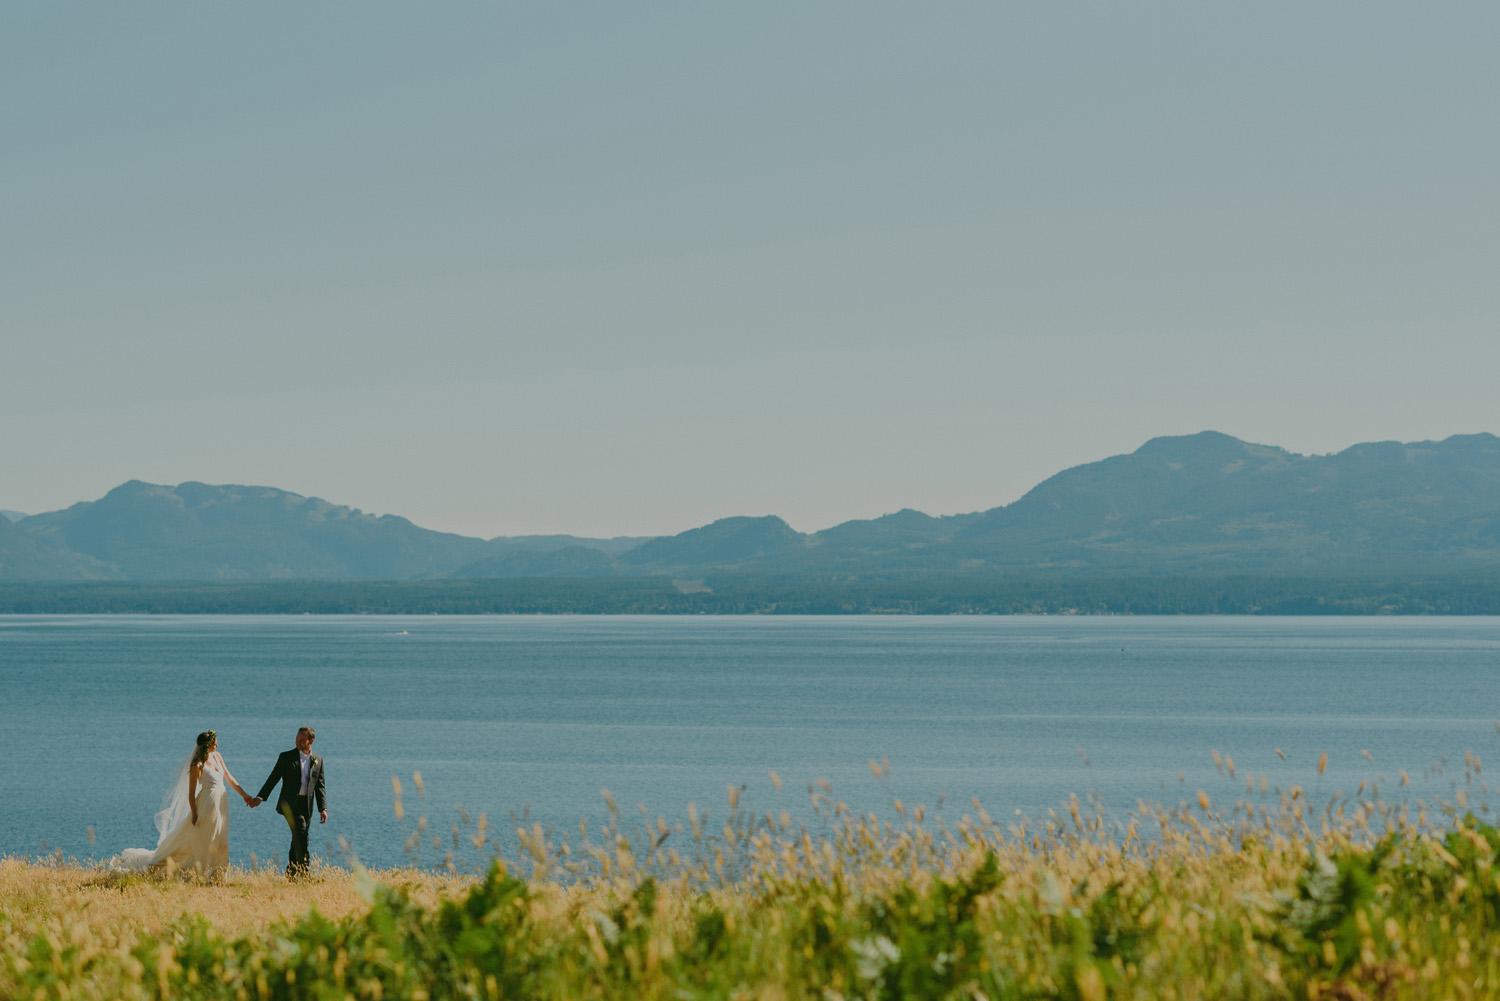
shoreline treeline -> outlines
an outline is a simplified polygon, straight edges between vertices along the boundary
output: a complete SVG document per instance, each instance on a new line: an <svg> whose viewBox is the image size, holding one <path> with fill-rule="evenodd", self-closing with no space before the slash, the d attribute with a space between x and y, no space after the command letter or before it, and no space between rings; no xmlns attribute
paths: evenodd
<svg viewBox="0 0 1500 1001"><path fill-rule="evenodd" d="M1047 577L983 578L904 576L812 579L730 575L680 582L667 578L520 578L469 580L394 581L134 582L41 582L0 584L0 614L793 614L816 615L900 614L1291 615L1500 615L1500 579L1257 577Z"/></svg>

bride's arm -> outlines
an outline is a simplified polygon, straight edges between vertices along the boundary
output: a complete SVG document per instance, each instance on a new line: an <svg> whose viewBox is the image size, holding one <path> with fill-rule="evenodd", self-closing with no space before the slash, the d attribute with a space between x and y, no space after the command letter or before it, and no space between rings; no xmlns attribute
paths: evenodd
<svg viewBox="0 0 1500 1001"><path fill-rule="evenodd" d="M202 762L190 766L188 775L190 815L192 823L195 827L198 817L196 800L198 782L203 766Z"/></svg>
<svg viewBox="0 0 1500 1001"><path fill-rule="evenodd" d="M228 785L240 794L247 804L251 799L250 795L242 788L234 778L227 767L227 764L219 753L215 752L221 770Z"/></svg>

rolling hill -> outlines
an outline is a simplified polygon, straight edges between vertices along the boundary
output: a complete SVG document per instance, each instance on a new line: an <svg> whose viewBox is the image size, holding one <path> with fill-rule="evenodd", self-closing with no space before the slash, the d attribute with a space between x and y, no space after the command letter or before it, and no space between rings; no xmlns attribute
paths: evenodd
<svg viewBox="0 0 1500 1001"><path fill-rule="evenodd" d="M1302 455L1211 431L1152 439L1133 452L1061 471L1010 504L975 513L938 517L907 509L810 533L797 532L778 516L731 517L663 538L586 539L567 535L480 539L422 529L403 517L374 515L274 488L186 483L173 487L130 481L93 502L0 524L0 580L371 580L384 579L761 575L784 577L1080 575L1302 575L1409 573L1455 577L1500 571L1500 438L1489 434L1458 435L1439 441L1365 443L1328 455Z"/></svg>

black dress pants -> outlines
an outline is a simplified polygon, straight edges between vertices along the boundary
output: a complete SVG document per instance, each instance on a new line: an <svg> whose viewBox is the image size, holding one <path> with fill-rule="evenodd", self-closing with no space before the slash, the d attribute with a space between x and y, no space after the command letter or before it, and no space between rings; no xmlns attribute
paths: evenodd
<svg viewBox="0 0 1500 1001"><path fill-rule="evenodd" d="M280 811L288 823L291 833L291 843L288 855L288 864L286 872L288 877L304 875L308 872L310 861L308 845L311 817L307 807L305 798L299 796L297 800L283 801L280 805Z"/></svg>

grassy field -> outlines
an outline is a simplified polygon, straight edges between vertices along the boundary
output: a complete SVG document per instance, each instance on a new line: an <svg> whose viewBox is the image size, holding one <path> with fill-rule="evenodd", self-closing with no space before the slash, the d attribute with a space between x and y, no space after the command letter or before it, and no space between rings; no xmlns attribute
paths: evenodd
<svg viewBox="0 0 1500 1001"><path fill-rule="evenodd" d="M565 845L540 828L519 831L523 854L470 876L402 870L363 874L329 867L291 886L272 872L233 871L217 883L116 875L65 861L0 859L0 998L438 999L455 998L853 999L858 998L1464 998L1500 996L1500 835L1464 811L1465 797L1445 808L1385 807L1372 791L1314 807L1299 789L1258 795L1249 782L1247 801L1222 808L1201 792L1187 809L1142 809L1122 823L1078 803L1029 827L996 823L979 808L949 824L897 803L891 820L856 815L812 787L816 834L784 815L744 816L709 832L692 811L683 823L617 824ZM482 828L452 841L478 859L489 849Z"/></svg>

